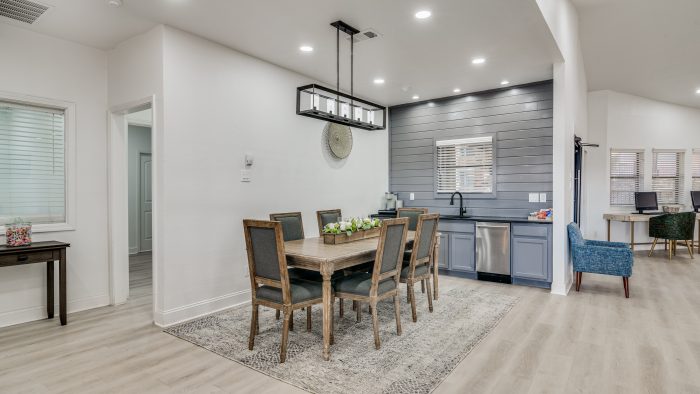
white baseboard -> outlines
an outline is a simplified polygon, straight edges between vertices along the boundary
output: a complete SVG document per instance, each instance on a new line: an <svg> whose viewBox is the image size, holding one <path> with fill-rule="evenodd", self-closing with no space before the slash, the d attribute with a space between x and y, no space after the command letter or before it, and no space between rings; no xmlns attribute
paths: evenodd
<svg viewBox="0 0 700 394"><path fill-rule="evenodd" d="M42 320L47 318L46 304L36 306L12 311L0 313L0 327L4 327L33 321ZM85 310L110 305L110 298L108 294L90 297L68 301L67 310L68 314ZM54 307L54 319L59 319L59 305L56 297L56 303Z"/></svg>
<svg viewBox="0 0 700 394"><path fill-rule="evenodd" d="M180 307L164 311L155 311L154 321L157 326L166 327L197 318L206 315L236 306L250 303L251 297L250 290L244 290L197 302Z"/></svg>

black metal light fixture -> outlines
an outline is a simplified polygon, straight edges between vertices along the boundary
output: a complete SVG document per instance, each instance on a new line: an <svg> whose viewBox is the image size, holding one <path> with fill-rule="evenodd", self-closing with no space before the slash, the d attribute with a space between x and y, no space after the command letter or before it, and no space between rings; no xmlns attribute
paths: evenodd
<svg viewBox="0 0 700 394"><path fill-rule="evenodd" d="M360 31L341 21L337 21L330 24L336 28L337 54L337 85L335 90L316 84L305 85L297 88L296 114L367 130L381 130L386 128L386 107L353 96L353 88L354 36ZM351 53L350 94L340 92L340 58L339 51L341 31L350 36Z"/></svg>

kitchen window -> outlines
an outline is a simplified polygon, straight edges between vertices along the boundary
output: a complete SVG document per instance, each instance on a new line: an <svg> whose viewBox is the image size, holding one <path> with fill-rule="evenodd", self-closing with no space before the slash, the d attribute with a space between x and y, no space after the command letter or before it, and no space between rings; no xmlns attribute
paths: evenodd
<svg viewBox="0 0 700 394"><path fill-rule="evenodd" d="M493 136L479 137L435 141L436 149L436 187L437 193L452 193L456 191L464 193L474 193L485 194L494 192L494 162L493 158L494 146Z"/></svg>
<svg viewBox="0 0 700 394"><path fill-rule="evenodd" d="M634 193L643 190L644 168L644 150L633 150L611 149L610 154L610 206L629 206L634 205Z"/></svg>
<svg viewBox="0 0 700 394"><path fill-rule="evenodd" d="M683 172L684 152L676 150L653 150L652 190L657 192L657 197L659 204L681 204L683 193Z"/></svg>
<svg viewBox="0 0 700 394"><path fill-rule="evenodd" d="M693 149L692 156L692 180L691 191L700 191L700 149Z"/></svg>
<svg viewBox="0 0 700 394"><path fill-rule="evenodd" d="M70 207L69 196L73 195L67 181L70 173L67 161L72 150L67 147L67 135L72 135L72 105L43 100L38 102L12 101L2 98L0 102L0 226L19 218L32 223L35 231L71 230Z"/></svg>

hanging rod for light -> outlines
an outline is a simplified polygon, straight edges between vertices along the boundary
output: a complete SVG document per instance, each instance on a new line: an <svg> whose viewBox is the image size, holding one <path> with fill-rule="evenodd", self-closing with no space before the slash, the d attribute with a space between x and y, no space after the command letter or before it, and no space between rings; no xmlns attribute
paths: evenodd
<svg viewBox="0 0 700 394"><path fill-rule="evenodd" d="M340 20L330 24L336 29L336 86L335 90L316 84L305 85L297 88L297 94L296 113L300 115L368 130L381 130L386 128L386 107L354 96L354 35L360 31ZM340 89L340 32L350 35L350 94L342 93Z"/></svg>

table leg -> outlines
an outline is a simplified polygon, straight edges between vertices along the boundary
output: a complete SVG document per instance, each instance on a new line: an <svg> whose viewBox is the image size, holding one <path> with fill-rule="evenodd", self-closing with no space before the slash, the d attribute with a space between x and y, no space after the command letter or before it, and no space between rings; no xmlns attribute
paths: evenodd
<svg viewBox="0 0 700 394"><path fill-rule="evenodd" d="M62 249L60 253L59 268L59 301L60 317L61 325L67 325L67 292L66 286L67 282L66 273L66 250Z"/></svg>
<svg viewBox="0 0 700 394"><path fill-rule="evenodd" d="M630 240L631 240L630 244L631 250L634 250L634 221L631 221L630 224Z"/></svg>
<svg viewBox="0 0 700 394"><path fill-rule="evenodd" d="M433 252L432 260L433 272L433 298L438 301L438 273L439 251L440 241L439 236L436 235L435 246Z"/></svg>
<svg viewBox="0 0 700 394"><path fill-rule="evenodd" d="M698 221L698 253L700 253L700 219L696 220Z"/></svg>
<svg viewBox="0 0 700 394"><path fill-rule="evenodd" d="M54 316L54 261L49 261L45 264L47 264L47 311L48 319L52 319Z"/></svg>
<svg viewBox="0 0 700 394"><path fill-rule="evenodd" d="M610 242L611 238L611 221L609 218L607 221L607 241Z"/></svg>
<svg viewBox="0 0 700 394"><path fill-rule="evenodd" d="M328 267L323 267L321 271L323 279L322 289L323 303L323 359L327 361L330 360L331 328L332 322L332 296L331 283L332 269L328 269Z"/></svg>

